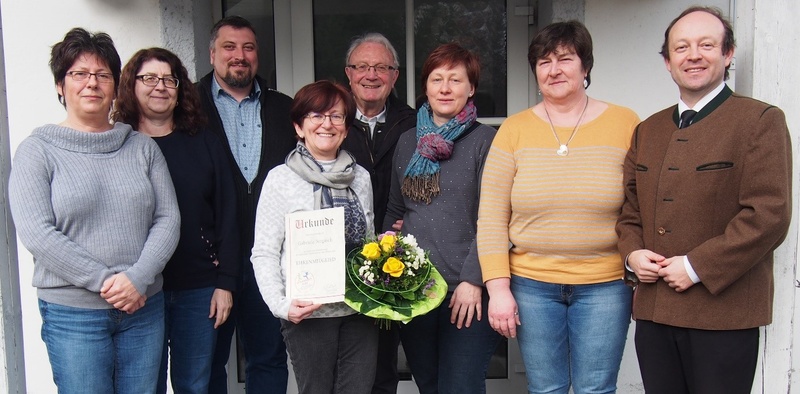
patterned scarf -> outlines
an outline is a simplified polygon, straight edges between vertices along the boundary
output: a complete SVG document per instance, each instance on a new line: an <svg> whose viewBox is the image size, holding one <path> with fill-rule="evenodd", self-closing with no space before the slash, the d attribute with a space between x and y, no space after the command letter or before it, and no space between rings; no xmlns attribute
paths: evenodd
<svg viewBox="0 0 800 394"><path fill-rule="evenodd" d="M432 197L440 193L439 181L440 161L449 159L452 154L455 140L474 123L477 117L476 109L472 101L468 101L462 111L442 126L436 126L433 121L430 104L426 101L418 111L416 131L417 145L406 170L401 190L402 194L416 201L430 204Z"/></svg>
<svg viewBox="0 0 800 394"><path fill-rule="evenodd" d="M316 161L302 142L298 142L296 149L289 153L285 162L288 167L304 180L314 185L314 210L336 207L344 207L345 217L345 240L350 251L350 246L360 244L366 235L366 220L361 206L355 194L350 187L355 177L355 169L356 163L354 158L348 151L340 150L332 167L329 171L324 171L322 166Z"/></svg>

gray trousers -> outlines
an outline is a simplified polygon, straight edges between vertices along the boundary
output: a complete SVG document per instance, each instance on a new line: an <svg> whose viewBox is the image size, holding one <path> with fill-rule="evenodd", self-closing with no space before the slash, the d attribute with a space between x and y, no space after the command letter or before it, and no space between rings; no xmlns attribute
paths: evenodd
<svg viewBox="0 0 800 394"><path fill-rule="evenodd" d="M297 325L281 319L281 330L292 364L300 394L370 394L374 378L377 359L378 329L374 319L358 314L342 317L305 319Z"/></svg>

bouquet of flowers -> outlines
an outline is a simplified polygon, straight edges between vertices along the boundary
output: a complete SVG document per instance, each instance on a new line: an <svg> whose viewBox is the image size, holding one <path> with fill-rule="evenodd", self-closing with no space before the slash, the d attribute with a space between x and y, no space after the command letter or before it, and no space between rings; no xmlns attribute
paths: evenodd
<svg viewBox="0 0 800 394"><path fill-rule="evenodd" d="M388 231L379 235L376 240L366 240L361 250L355 249L347 257L347 285L345 295L345 303L361 313L374 318L388 320L407 322L416 316L422 315L439 306L447 293L447 285L445 281L430 261L427 252L418 246L413 235Z"/></svg>

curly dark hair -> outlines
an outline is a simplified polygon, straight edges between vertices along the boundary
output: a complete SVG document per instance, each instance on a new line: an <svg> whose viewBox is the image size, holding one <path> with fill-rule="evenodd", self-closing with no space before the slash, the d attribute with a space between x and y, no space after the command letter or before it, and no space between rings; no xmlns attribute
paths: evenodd
<svg viewBox="0 0 800 394"><path fill-rule="evenodd" d="M186 69L176 54L162 48L154 47L137 51L124 67L118 91L118 95L112 115L112 120L130 124L134 129L138 129L141 113L139 104L135 92L136 76L144 63L150 60L156 60L169 64L173 77L179 79L177 105L173 113L173 121L175 129L192 134L205 124L207 119L204 113L202 112L198 93L189 77Z"/></svg>
<svg viewBox="0 0 800 394"><path fill-rule="evenodd" d="M110 36L102 32L90 33L84 29L76 27L72 29L65 35L63 40L52 46L49 64L56 85L63 84L66 74L80 56L84 54L93 54L108 67L113 76L115 87L119 86L121 62L119 55ZM61 94L57 94L60 104L66 106Z"/></svg>

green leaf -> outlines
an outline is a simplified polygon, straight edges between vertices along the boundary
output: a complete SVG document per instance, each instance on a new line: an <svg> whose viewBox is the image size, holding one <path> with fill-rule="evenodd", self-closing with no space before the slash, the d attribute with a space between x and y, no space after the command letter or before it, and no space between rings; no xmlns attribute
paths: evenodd
<svg viewBox="0 0 800 394"><path fill-rule="evenodd" d="M417 300L416 292L414 291L406 291L408 292L403 292L399 294L405 299L408 300L413 301Z"/></svg>

